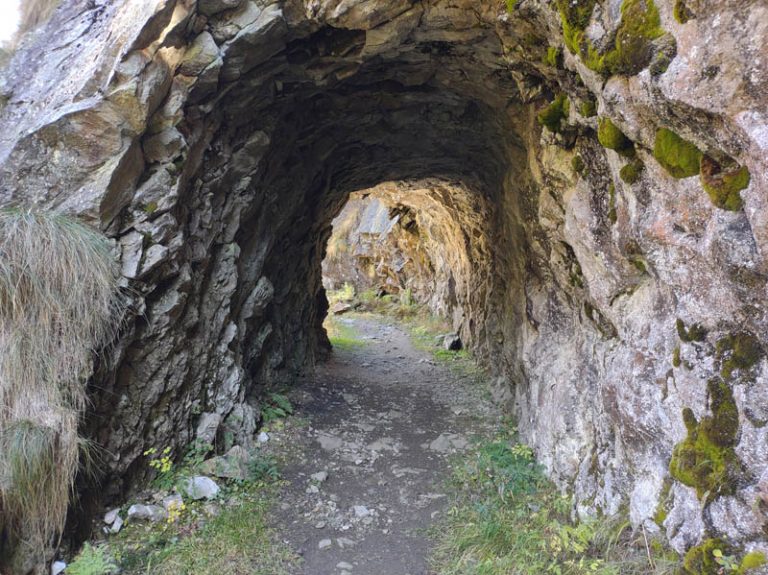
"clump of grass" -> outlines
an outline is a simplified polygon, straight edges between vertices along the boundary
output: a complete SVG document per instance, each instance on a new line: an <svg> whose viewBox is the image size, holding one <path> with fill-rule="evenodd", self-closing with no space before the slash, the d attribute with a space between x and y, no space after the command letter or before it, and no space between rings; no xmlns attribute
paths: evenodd
<svg viewBox="0 0 768 575"><path fill-rule="evenodd" d="M155 525L129 524L108 544L124 575L190 575L218 573L232 575L287 575L296 558L287 546L280 543L276 533L269 526L269 512L274 503L279 484L274 481L278 474L273 461L253 470L262 476L244 484L227 487L231 504L221 510L218 515L202 520L206 514L201 503L190 503L176 522Z"/></svg>
<svg viewBox="0 0 768 575"><path fill-rule="evenodd" d="M4 406L0 414L0 505L6 529L18 540L39 552L48 547L54 535L63 525L82 443L77 434L77 424L86 402L84 382L92 370L93 353L113 337L124 313L124 302L119 296L119 271L107 240L100 233L63 215L38 210L0 210L0 405Z"/></svg>
<svg viewBox="0 0 768 575"><path fill-rule="evenodd" d="M542 574L597 575L616 575L672 573L678 557L659 548L661 542L655 541L656 555L649 560L650 552L644 538L631 533L629 522L621 515L584 521L571 521L571 498L562 496L551 482L547 480L529 447L514 442L512 434L503 434L475 447L473 454L463 456L455 468L451 489L455 501L443 522L432 532L437 544L432 566L442 575L538 575Z"/></svg>

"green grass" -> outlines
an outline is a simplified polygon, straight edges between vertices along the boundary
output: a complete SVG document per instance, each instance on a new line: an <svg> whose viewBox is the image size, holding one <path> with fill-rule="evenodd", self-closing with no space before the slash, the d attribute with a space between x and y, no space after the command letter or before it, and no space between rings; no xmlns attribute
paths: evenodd
<svg viewBox="0 0 768 575"><path fill-rule="evenodd" d="M268 525L269 512L277 495L277 484L258 481L244 485L220 499L237 501L234 505L225 506L219 515L205 520L205 514L200 504L190 504L176 523L149 525L140 524L128 525L109 542L111 554L120 565L124 575L150 574L155 575L287 575L296 558L290 550L279 541L276 534Z"/></svg>
<svg viewBox="0 0 768 575"><path fill-rule="evenodd" d="M546 479L530 448L513 441L513 433L505 433L477 445L472 451L456 461L449 489L453 497L452 505L443 521L434 528L435 552L432 559L433 569L442 575L538 575L543 574L566 575L629 575L673 573L678 561L656 543L650 564L644 538L631 533L629 524L623 516L580 522L571 521L571 498L562 496L551 482Z"/></svg>
<svg viewBox="0 0 768 575"><path fill-rule="evenodd" d="M325 322L324 326L328 334L329 339L334 349L347 351L357 349L362 347L366 344L360 337L357 331L351 326L344 322L344 320L334 316L328 316Z"/></svg>

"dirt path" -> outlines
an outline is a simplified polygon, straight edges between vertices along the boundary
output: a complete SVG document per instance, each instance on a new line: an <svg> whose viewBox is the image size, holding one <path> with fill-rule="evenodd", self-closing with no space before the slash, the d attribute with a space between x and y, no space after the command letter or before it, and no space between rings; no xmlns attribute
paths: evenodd
<svg viewBox="0 0 768 575"><path fill-rule="evenodd" d="M371 317L344 317L336 320L355 330L365 345L336 351L331 361L318 367L314 380L304 384L291 395L297 406L296 416L306 418L310 423L291 434L284 449L292 451L283 477L289 482L277 513L279 526L286 541L304 557L297 572L306 575L427 575L430 543L426 531L448 505L445 489L450 456L465 449L474 436L488 432L495 424L499 415L471 378L463 377L414 347L404 330Z"/></svg>

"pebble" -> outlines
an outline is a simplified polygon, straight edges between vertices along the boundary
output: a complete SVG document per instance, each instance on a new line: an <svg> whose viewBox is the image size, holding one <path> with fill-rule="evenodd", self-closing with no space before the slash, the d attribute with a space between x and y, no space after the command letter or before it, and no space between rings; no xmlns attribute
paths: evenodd
<svg viewBox="0 0 768 575"><path fill-rule="evenodd" d="M103 522L108 525L112 525L118 517L120 509L116 508L109 511L104 515Z"/></svg>
<svg viewBox="0 0 768 575"><path fill-rule="evenodd" d="M349 563L342 561L343 562L339 562L336 566L338 569L350 571L353 569L353 566Z"/></svg>
<svg viewBox="0 0 768 575"><path fill-rule="evenodd" d="M352 540L348 538L343 537L341 538L337 538L336 541L338 546L343 549L347 547L351 547L355 545L355 541Z"/></svg>
<svg viewBox="0 0 768 575"><path fill-rule="evenodd" d="M270 439L270 435L266 432L261 431L263 432L260 432L257 438L257 441L262 444L267 443Z"/></svg>
<svg viewBox="0 0 768 575"><path fill-rule="evenodd" d="M318 548L321 550L329 548L332 546L332 540L330 539L322 539L318 544Z"/></svg>
<svg viewBox="0 0 768 575"><path fill-rule="evenodd" d="M321 471L316 473L315 473L310 476L311 480L318 482L325 482L328 478L328 473L325 471Z"/></svg>
<svg viewBox="0 0 768 575"><path fill-rule="evenodd" d="M371 514L369 509L365 506L361 505L357 505L353 507L354 513L357 518L363 518L368 516Z"/></svg>

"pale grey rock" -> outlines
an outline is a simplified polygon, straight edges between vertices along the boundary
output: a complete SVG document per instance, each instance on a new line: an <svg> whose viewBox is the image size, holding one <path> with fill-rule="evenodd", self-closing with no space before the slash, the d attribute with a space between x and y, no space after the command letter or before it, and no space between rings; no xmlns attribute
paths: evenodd
<svg viewBox="0 0 768 575"><path fill-rule="evenodd" d="M336 568L338 569L350 571L354 568L353 567L350 563L343 561L338 563L337 562Z"/></svg>
<svg viewBox="0 0 768 575"><path fill-rule="evenodd" d="M196 438L200 441L209 444L213 444L222 421L222 417L221 414L213 412L208 412L201 414L197 424L196 433Z"/></svg>
<svg viewBox="0 0 768 575"><path fill-rule="evenodd" d="M114 508L106 513L103 518L103 522L108 525L112 525L119 516L120 508Z"/></svg>
<svg viewBox="0 0 768 575"><path fill-rule="evenodd" d="M184 502L182 497L179 493L175 493L162 498L162 504L163 508L168 512L173 508L179 510Z"/></svg>
<svg viewBox="0 0 768 575"><path fill-rule="evenodd" d="M318 544L318 549L322 550L329 549L332 545L333 544L331 539L322 539Z"/></svg>
<svg viewBox="0 0 768 575"><path fill-rule="evenodd" d="M157 522L165 520L167 517L167 512L161 507L157 505L134 504L129 507L127 514L128 521L144 521Z"/></svg>
<svg viewBox="0 0 768 575"><path fill-rule="evenodd" d="M118 515L115 520L110 526L106 528L109 534L115 534L119 533L123 526L124 522L121 516Z"/></svg>
<svg viewBox="0 0 768 575"><path fill-rule="evenodd" d="M181 483L181 489L184 494L193 500L212 499L216 498L220 491L219 487L214 480L205 476L194 476Z"/></svg>
<svg viewBox="0 0 768 575"><path fill-rule="evenodd" d="M266 432L261 431L263 432L260 432L257 438L257 441L261 444L267 443L270 439L270 435Z"/></svg>
<svg viewBox="0 0 768 575"><path fill-rule="evenodd" d="M320 483L327 481L328 477L328 472L326 471L322 471L311 474L310 479L313 481Z"/></svg>
<svg viewBox="0 0 768 575"><path fill-rule="evenodd" d="M51 565L51 569L50 571L51 575L59 575L64 572L67 566L66 562L60 561L54 561Z"/></svg>
<svg viewBox="0 0 768 575"><path fill-rule="evenodd" d="M461 339L459 335L453 334L449 334L444 337L442 344L444 349L450 351L457 351L463 349L463 344Z"/></svg>

